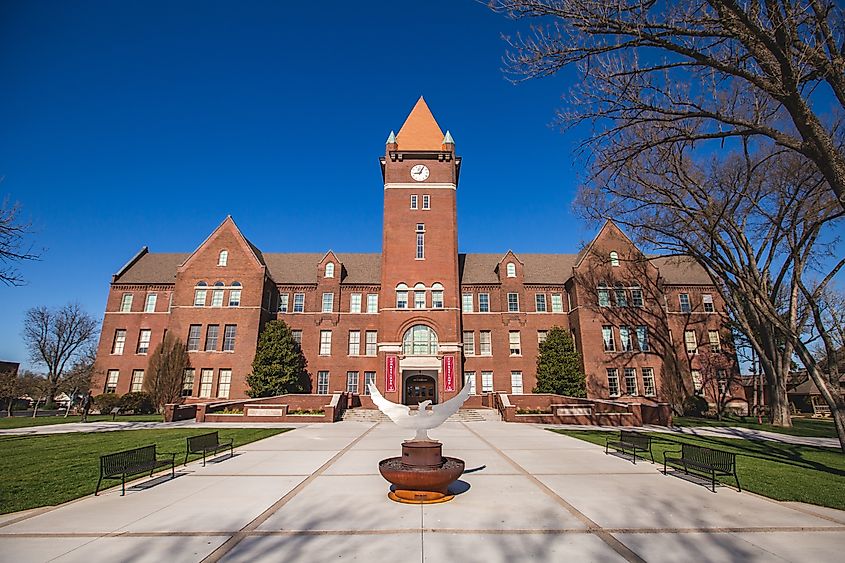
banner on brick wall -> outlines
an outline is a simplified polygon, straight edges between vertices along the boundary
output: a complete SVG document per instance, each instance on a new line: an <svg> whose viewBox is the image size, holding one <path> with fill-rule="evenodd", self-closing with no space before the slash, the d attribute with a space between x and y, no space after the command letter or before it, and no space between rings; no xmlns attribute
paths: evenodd
<svg viewBox="0 0 845 563"><path fill-rule="evenodd" d="M454 357L451 355L447 355L443 357L443 370L445 387L445 391L450 392L454 392L455 390Z"/></svg>
<svg viewBox="0 0 845 563"><path fill-rule="evenodd" d="M386 368L385 373L386 379L385 388L385 392L396 392L397 366L397 356L393 355L388 355L386 358Z"/></svg>

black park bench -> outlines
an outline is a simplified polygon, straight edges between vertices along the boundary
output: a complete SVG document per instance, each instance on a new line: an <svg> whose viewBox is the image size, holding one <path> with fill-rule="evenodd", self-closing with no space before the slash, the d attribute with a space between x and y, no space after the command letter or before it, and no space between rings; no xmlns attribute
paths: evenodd
<svg viewBox="0 0 845 563"><path fill-rule="evenodd" d="M685 473L688 474L690 468L709 474L711 481L711 489L715 494L716 475L734 476L739 491L742 492L736 471L736 454L706 447L683 443L680 451L670 451L664 452L664 474L667 474L667 465L669 461L682 464ZM670 456L669 454L680 454Z"/></svg>
<svg viewBox="0 0 845 563"><path fill-rule="evenodd" d="M230 439L224 442L219 441L218 433L217 431L187 438L187 449L184 464L187 464L188 456L193 453L202 453L203 459L203 466L206 466L206 455L215 453L221 450L230 449L230 457L233 457L233 440Z"/></svg>
<svg viewBox="0 0 845 563"><path fill-rule="evenodd" d="M630 451L632 455L632 461L636 465L637 451L648 452L654 462L651 446L651 436L643 433L627 430L621 430L618 438L614 437L607 438L606 445L606 455L611 447L624 453Z"/></svg>
<svg viewBox="0 0 845 563"><path fill-rule="evenodd" d="M171 478L175 477L174 461L176 453L164 453L157 457L155 444L138 448L100 456L100 477L95 492L96 497L103 479L120 479L122 483L121 496L125 495L125 488L126 476L150 471L150 477L156 469L170 465L171 469Z"/></svg>

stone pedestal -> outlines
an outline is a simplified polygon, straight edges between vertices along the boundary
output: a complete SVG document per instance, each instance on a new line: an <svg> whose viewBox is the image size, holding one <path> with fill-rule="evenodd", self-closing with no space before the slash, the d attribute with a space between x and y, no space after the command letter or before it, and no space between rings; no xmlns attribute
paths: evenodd
<svg viewBox="0 0 845 563"><path fill-rule="evenodd" d="M434 441L417 441L413 440L402 443L402 456L385 459L379 463L379 469L382 476L395 487L388 495L391 500L404 503L420 504L444 502L452 499L454 495L449 494L448 488L464 471L464 462L460 459L442 456L442 443Z"/></svg>

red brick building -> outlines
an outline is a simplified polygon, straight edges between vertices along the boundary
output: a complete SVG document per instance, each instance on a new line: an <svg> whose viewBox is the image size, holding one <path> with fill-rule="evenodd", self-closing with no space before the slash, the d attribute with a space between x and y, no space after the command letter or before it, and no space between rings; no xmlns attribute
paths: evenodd
<svg viewBox="0 0 845 563"><path fill-rule="evenodd" d="M605 224L591 243L578 254L463 254L458 251L456 192L462 164L449 131L444 134L421 98L396 136L391 131L381 163L384 186L384 227L382 254L340 254L266 253L252 245L228 216L192 254L155 254L144 248L113 276L99 345L94 393L141 390L148 356L169 329L187 342L192 367L186 374L184 395L193 399L243 398L260 331L267 320L282 319L291 327L306 356L314 393L345 391L366 394L365 382L373 380L388 399L412 404L424 398L442 402L461 389L461 373L477 392L530 393L534 385L539 344L553 325L570 331L582 356L590 398L678 402L711 375L729 387L736 368L720 300L706 272L695 263L682 259L647 259L613 223Z"/></svg>

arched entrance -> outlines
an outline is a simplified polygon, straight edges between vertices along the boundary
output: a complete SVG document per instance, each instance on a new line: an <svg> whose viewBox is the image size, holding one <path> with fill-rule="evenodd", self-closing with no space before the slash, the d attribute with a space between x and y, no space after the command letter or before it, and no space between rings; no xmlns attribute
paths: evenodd
<svg viewBox="0 0 845 563"><path fill-rule="evenodd" d="M423 401L428 400L435 404L437 403L436 378L421 372L416 373L405 373L403 395L403 403L406 405L416 405Z"/></svg>

